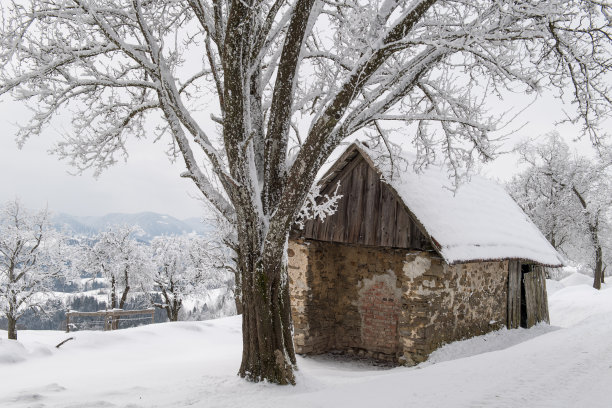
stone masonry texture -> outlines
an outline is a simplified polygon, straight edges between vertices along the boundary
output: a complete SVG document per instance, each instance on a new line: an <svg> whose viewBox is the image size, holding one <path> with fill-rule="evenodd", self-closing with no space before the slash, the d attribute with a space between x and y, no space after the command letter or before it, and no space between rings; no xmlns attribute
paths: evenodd
<svg viewBox="0 0 612 408"><path fill-rule="evenodd" d="M329 352L342 352L400 364L412 365L424 361L431 352L445 343L485 333L502 327L506 320L508 265L506 261L468 263L449 266L434 253L390 248L361 246L309 240L290 240L288 249L292 315L294 324L294 341L297 352L303 354L319 354Z"/></svg>

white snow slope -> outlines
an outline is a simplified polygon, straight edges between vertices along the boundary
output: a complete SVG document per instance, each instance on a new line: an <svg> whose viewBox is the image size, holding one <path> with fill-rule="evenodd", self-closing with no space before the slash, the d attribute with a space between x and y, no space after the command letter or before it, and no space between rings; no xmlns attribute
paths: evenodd
<svg viewBox="0 0 612 408"><path fill-rule="evenodd" d="M503 330L479 337L447 345L434 353L428 362L412 368L381 369L364 363L331 358L299 358L296 387L249 383L236 376L241 356L240 317L234 317L204 322L167 323L110 332L84 331L70 334L54 331L19 331L19 342L6 340L6 332L0 331L0 407L336 407L556 407L612 407L612 284L597 292L579 278L571 276L560 282L551 282L550 309L553 326L541 325L528 330ZM53 346L70 336L76 337L58 349Z"/></svg>

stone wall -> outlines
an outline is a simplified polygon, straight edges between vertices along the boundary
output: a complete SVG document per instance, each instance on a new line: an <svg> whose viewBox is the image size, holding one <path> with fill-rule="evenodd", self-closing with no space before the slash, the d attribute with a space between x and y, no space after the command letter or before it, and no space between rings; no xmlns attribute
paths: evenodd
<svg viewBox="0 0 612 408"><path fill-rule="evenodd" d="M318 354L335 350L406 364L414 364L425 360L428 354L441 344L496 329L505 322L506 304L507 262L478 263L448 266L439 257L427 252L412 252L392 248L366 247L309 240L305 241L290 241L288 252L295 350L304 354Z"/></svg>
<svg viewBox="0 0 612 408"><path fill-rule="evenodd" d="M331 351L340 351L362 355L383 360L396 360L401 349L398 336L397 323L401 308L402 296L401 285L394 271L401 271L405 255L405 250L373 248L308 240L310 241L290 241L288 250L292 311L296 352L306 354L318 354Z"/></svg>
<svg viewBox="0 0 612 408"><path fill-rule="evenodd" d="M336 268L324 268L321 260L316 258L316 245L312 246L307 243L298 243L290 240L288 250L288 268L289 274L292 317L294 328L294 344L296 352L300 354L318 354L329 351L333 347L335 337L334 328L336 294L332 284L336 281Z"/></svg>
<svg viewBox="0 0 612 408"><path fill-rule="evenodd" d="M442 345L454 341L483 334L503 327L506 321L508 265L507 261L491 262L476 262L449 266L441 259L425 253L406 254L403 270L403 281L402 290L406 307L402 312L399 324L403 353L400 360L410 365L425 361L430 353Z"/></svg>

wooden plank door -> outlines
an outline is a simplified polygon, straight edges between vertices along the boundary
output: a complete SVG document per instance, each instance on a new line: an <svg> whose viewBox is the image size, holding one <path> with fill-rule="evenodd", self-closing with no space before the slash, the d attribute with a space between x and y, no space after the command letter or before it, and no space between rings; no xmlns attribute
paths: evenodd
<svg viewBox="0 0 612 408"><path fill-rule="evenodd" d="M511 329L520 327L521 317L521 266L520 262L511 260L509 263L508 288L507 311L507 327Z"/></svg>
<svg viewBox="0 0 612 408"><path fill-rule="evenodd" d="M545 274L542 266L534 266L530 272L523 274L523 278L525 294L526 312L526 321L524 325L525 327L529 328L542 321L549 322L549 315L547 298Z"/></svg>

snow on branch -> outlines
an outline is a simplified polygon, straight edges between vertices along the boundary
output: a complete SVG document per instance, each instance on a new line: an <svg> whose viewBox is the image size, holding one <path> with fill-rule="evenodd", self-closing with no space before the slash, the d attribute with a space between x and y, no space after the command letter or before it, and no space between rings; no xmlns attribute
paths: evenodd
<svg viewBox="0 0 612 408"><path fill-rule="evenodd" d="M319 219L322 223L329 216L333 215L337 210L339 200L344 196L338 193L340 186L340 182L338 182L334 191L331 196L327 194L321 195L320 186L318 183L313 186L307 195L306 200L296 218L295 224L301 229L303 229L306 221Z"/></svg>

